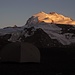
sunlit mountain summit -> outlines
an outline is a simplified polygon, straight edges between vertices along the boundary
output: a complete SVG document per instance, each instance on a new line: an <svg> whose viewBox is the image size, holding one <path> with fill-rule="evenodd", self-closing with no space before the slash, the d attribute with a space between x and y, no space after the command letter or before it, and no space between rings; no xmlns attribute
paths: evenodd
<svg viewBox="0 0 75 75"><path fill-rule="evenodd" d="M66 24L75 25L75 21L68 17L62 15L55 12L51 12L47 14L48 13L42 12L40 12L32 16L33 17L32 20L33 18L32 22L36 23L34 22L42 22L49 23L62 24Z"/></svg>

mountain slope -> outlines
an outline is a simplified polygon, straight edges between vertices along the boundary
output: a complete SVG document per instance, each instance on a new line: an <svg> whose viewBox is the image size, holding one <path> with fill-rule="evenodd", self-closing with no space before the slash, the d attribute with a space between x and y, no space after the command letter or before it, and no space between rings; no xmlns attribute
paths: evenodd
<svg viewBox="0 0 75 75"><path fill-rule="evenodd" d="M9 41L14 42L18 41L21 42L21 41L28 42L32 43L38 47L56 47L67 46L74 45L75 43L75 28L74 24L75 26L75 21L68 17L66 17L60 14L58 14L54 12L49 13L49 14L43 12L39 12L41 13L38 13L32 16L28 19L26 24L23 26L19 28L20 27L12 28L13 27L9 28L0 29L0 33L2 37L3 36L7 34L11 35L9 36L11 37L6 39Z"/></svg>

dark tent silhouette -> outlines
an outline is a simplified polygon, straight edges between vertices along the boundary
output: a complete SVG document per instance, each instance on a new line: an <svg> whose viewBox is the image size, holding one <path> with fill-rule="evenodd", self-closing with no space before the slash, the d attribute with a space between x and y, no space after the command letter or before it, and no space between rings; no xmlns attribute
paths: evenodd
<svg viewBox="0 0 75 75"><path fill-rule="evenodd" d="M29 43L19 42L14 42L16 43L12 43L8 44L1 50L0 55L1 62L40 62L40 53L38 49L38 48L33 45Z"/></svg>

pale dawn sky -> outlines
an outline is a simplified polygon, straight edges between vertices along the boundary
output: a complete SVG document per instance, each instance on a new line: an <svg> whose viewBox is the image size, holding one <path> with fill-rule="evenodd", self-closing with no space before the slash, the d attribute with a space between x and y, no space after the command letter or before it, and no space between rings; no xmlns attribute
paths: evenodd
<svg viewBox="0 0 75 75"><path fill-rule="evenodd" d="M16 24L18 26L22 26L26 23L27 19L31 17L32 15L37 13L41 11L43 11L47 13L52 12L56 12L62 14L66 16L68 16L74 19L75 21L75 0L0 0L0 28L8 26L12 26Z"/></svg>

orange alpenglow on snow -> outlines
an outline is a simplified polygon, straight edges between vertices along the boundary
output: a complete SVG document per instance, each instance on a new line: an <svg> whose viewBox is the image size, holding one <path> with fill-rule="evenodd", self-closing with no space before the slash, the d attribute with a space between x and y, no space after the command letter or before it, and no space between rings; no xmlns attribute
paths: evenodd
<svg viewBox="0 0 75 75"><path fill-rule="evenodd" d="M34 15L32 16L36 18L37 18L39 22L51 23L60 24L64 24L75 25L75 20L73 20L70 18L62 15L55 12L51 12L48 14L44 12L40 12Z"/></svg>

